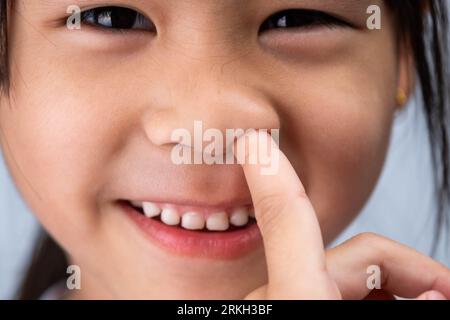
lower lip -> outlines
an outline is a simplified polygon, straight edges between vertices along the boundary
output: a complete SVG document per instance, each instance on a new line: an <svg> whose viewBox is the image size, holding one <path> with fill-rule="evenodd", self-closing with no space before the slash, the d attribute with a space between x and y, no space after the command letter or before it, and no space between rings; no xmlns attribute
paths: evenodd
<svg viewBox="0 0 450 320"><path fill-rule="evenodd" d="M145 236L162 248L172 253L185 256L218 259L236 259L244 256L254 251L262 245L262 240L261 235L256 223L251 223L243 228L230 231L218 232L192 231L177 227L169 226L157 220L145 217L145 216L128 204L119 204L125 212L143 232Z"/></svg>

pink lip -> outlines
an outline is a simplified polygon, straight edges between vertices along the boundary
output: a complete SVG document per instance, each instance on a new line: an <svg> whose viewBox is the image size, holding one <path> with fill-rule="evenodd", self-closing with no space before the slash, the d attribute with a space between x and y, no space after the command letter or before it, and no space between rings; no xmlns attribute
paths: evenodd
<svg viewBox="0 0 450 320"><path fill-rule="evenodd" d="M144 234L149 239L155 243L160 247L172 253L182 255L193 257L199 257L217 259L235 259L244 256L253 251L262 245L262 240L261 235L256 223L251 223L244 228L223 232L209 232L185 230L180 227L169 226L155 219L151 219L144 216L138 211L131 206L125 203L119 204L127 215L138 227Z"/></svg>

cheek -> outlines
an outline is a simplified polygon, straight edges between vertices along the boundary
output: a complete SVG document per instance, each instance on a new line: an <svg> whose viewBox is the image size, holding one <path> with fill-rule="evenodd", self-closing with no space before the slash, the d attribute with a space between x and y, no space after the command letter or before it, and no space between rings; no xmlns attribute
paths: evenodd
<svg viewBox="0 0 450 320"><path fill-rule="evenodd" d="M389 114L378 109L359 112L351 111L331 112L327 115L315 120L304 126L306 134L298 141L300 149L305 151L300 158L300 164L304 164L304 168L300 167L299 172L305 171L305 177L312 201L315 205L324 230L325 237L333 236L348 224L359 211L368 198L379 176L384 160L389 138L391 122ZM352 103L347 99L343 108L352 108L346 103ZM366 104L365 107L379 108L380 106ZM387 110L390 106L384 106Z"/></svg>
<svg viewBox="0 0 450 320"><path fill-rule="evenodd" d="M1 125L4 130L3 143L5 151L5 157L16 183L30 206L47 229L64 245L75 247L80 238L93 237L99 229L101 218L97 211L99 193L101 189L102 174L107 159L116 146L116 136L120 134L121 128L113 113L109 113L97 107L102 102L94 100L88 93L81 94L63 79L47 72L34 68L30 78L25 87L18 80L12 91L11 108L3 108L1 115ZM46 80L41 79L41 75L47 75Z"/></svg>
<svg viewBox="0 0 450 320"><path fill-rule="evenodd" d="M360 76L366 72L353 72L348 67L346 72L328 73L324 78L303 73L303 78L299 79L298 94L285 101L285 115L283 121L286 136L281 142L305 185L318 214L326 243L330 241L353 219L367 200L379 177L387 149L394 110L395 75L392 71L379 78ZM321 82L320 86L312 85Z"/></svg>

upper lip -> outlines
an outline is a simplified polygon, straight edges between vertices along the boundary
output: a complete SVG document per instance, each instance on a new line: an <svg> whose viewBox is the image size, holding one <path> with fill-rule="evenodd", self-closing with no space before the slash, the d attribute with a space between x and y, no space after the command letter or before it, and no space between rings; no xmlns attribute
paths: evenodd
<svg viewBox="0 0 450 320"><path fill-rule="evenodd" d="M136 152L134 157L127 157L127 160L112 164L112 184L108 184L106 192L109 198L127 200L166 203L204 207L231 207L251 204L252 200L242 168L238 165L175 165L167 158L167 154L156 148L151 148L145 152Z"/></svg>
<svg viewBox="0 0 450 320"><path fill-rule="evenodd" d="M234 177L231 173L228 179L212 178L217 175L188 177L184 176L176 176L176 174L166 172L162 178L160 174L150 174L151 178L146 179L145 176L128 175L115 185L116 190L114 198L123 200L145 202L165 203L183 206L214 208L227 208L231 207L251 205L252 199L245 180L241 180ZM211 181L211 179L215 179L216 183L205 182L205 180Z"/></svg>

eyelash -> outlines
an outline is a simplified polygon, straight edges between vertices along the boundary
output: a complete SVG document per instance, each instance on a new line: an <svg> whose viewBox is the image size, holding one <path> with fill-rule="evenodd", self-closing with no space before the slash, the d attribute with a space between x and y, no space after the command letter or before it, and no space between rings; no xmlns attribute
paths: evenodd
<svg viewBox="0 0 450 320"><path fill-rule="evenodd" d="M320 11L303 9L291 9L279 12L271 16L265 20L260 29L260 32L268 31L272 29L311 29L315 27L327 27L331 28L340 27L353 27L350 23L326 13Z"/></svg>
<svg viewBox="0 0 450 320"><path fill-rule="evenodd" d="M114 31L122 31L133 30L150 31L154 32L156 28L152 22L142 14L132 9L124 7L114 6L107 6L103 7L99 7L87 10L81 13L81 22L102 29L106 29Z"/></svg>
<svg viewBox="0 0 450 320"><path fill-rule="evenodd" d="M86 24L102 29L117 31L140 30L156 32L156 27L150 20L140 13L135 10L129 8L116 6L106 6L104 7L99 7L88 10L81 13L81 21ZM265 32L274 29L311 29L317 27L327 27L331 28L338 27L353 27L350 23L338 18L320 11L301 9L289 9L274 14L265 20L260 28L260 32Z"/></svg>

